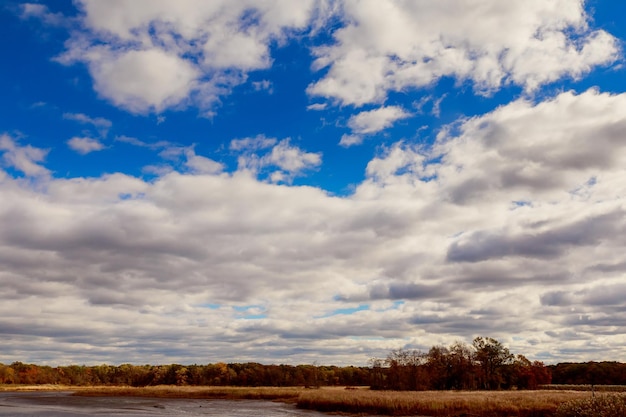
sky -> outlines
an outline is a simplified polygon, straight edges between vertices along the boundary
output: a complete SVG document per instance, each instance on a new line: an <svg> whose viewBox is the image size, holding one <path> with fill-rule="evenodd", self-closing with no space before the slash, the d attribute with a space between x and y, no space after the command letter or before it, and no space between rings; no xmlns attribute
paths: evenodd
<svg viewBox="0 0 626 417"><path fill-rule="evenodd" d="M623 46L626 39L626 3L608 0L238 0L61 0L33 2L3 0L0 11L0 363L77 364L254 362L284 364L365 365L397 348L426 350L435 345L469 342L476 336L497 338L512 351L543 362L626 360L626 71Z"/></svg>

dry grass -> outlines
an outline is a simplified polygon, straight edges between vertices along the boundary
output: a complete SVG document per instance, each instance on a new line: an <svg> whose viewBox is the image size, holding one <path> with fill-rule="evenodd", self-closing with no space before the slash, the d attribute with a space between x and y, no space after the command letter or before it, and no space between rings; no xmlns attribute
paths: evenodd
<svg viewBox="0 0 626 417"><path fill-rule="evenodd" d="M590 397L589 393L569 391L462 391L455 392L445 391L404 392L357 390L332 391L323 389L314 391L306 391L301 394L297 403L299 407L327 412L358 413L401 416L406 415L445 416L513 417L544 417L553 416L558 406L566 401Z"/></svg>
<svg viewBox="0 0 626 417"><path fill-rule="evenodd" d="M14 392L37 391L76 391L77 389L81 389L81 387L71 386L67 385L47 384L30 385L20 384L0 384L0 392Z"/></svg>
<svg viewBox="0 0 626 417"><path fill-rule="evenodd" d="M586 384L582 385L564 384L551 384L549 385L543 385L539 387L540 389L555 390L585 391L608 392L626 392L626 385L594 385Z"/></svg>
<svg viewBox="0 0 626 417"><path fill-rule="evenodd" d="M120 396L166 398L220 399L249 399L278 400L288 402L295 402L304 389L297 387L234 387L190 386L159 386L141 387L137 388L133 387L94 387L81 389L76 391L74 395L83 396Z"/></svg>
<svg viewBox="0 0 626 417"><path fill-rule="evenodd" d="M605 394L579 400L569 401L559 406L556 413L556 417L622 417L626 416L626 395L622 394Z"/></svg>

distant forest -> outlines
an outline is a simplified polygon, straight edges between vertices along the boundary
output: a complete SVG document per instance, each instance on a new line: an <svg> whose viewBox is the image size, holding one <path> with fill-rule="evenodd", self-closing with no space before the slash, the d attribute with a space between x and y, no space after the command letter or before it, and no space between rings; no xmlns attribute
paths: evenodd
<svg viewBox="0 0 626 417"><path fill-rule="evenodd" d="M263 386L369 386L373 389L406 390L495 389L536 389L541 385L560 384L626 385L626 364L617 362L563 363L547 366L537 361L531 362L522 355L512 355L508 349L495 339L478 337L471 344L457 343L450 346L434 346L427 352L412 350L395 350L389 353L386 358L373 358L368 367L299 365L265 365L257 363L221 363L201 365L103 365L93 366L77 365L53 367L15 362L9 365L0 363L0 384L122 385L136 386L165 385Z"/></svg>

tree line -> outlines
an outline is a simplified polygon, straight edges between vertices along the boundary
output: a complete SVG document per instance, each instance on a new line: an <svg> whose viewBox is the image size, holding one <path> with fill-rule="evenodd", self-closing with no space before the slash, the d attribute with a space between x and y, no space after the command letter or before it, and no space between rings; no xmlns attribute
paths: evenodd
<svg viewBox="0 0 626 417"><path fill-rule="evenodd" d="M294 366L288 365L265 365L258 363L220 363L201 365L183 365L179 364L161 365L140 365L124 364L117 366L103 364L95 366L76 365L53 367L15 362L9 365L0 364L0 384L55 384L85 386L100 385L125 385L137 387L159 385L238 386L319 386L343 385L358 386L368 385L371 371L368 367L346 367L303 365Z"/></svg>
<svg viewBox="0 0 626 417"><path fill-rule="evenodd" d="M552 381L555 384L567 384L578 385L582 384L599 385L626 385L626 363L622 363L613 361L596 362L592 362L582 363L561 363L554 365L550 365L549 367L553 376Z"/></svg>
<svg viewBox="0 0 626 417"><path fill-rule="evenodd" d="M536 361L532 362L522 355L514 355L500 342L492 338L477 337L470 346L459 341L449 346L434 346L427 352L400 349L390 352L386 358L372 360L373 375L370 386L374 389L403 390L473 390L482 389L486 390L505 389L535 389L542 385L551 384L551 371L542 362Z"/></svg>
<svg viewBox="0 0 626 417"><path fill-rule="evenodd" d="M0 363L0 384L122 385L137 386L166 385L261 386L369 386L373 389L404 390L452 390L535 389L544 384L591 384L626 385L626 364L613 362L563 363L547 366L538 361L531 361L522 355L514 355L500 342L492 338L477 337L470 345L460 342L447 346L434 346L427 352L403 349L393 350L384 358L372 358L369 367L298 365L265 365L258 363L220 363L201 365L139 365L125 364L117 366L103 364L95 366L75 365L54 367L17 362L7 365Z"/></svg>

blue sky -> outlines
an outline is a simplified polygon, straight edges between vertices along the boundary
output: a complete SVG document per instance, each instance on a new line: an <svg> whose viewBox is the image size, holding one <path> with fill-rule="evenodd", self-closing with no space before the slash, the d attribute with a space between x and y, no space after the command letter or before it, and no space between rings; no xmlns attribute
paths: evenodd
<svg viewBox="0 0 626 417"><path fill-rule="evenodd" d="M0 362L27 361L46 363L179 363L253 360L266 363L366 364L369 358L400 347L422 349L481 336L497 337L514 351L549 363L568 360L626 360L623 298L625 265L626 95L623 42L626 37L625 6L617 2L568 0L406 2L398 0L214 1L87 0L26 2L8 0L0 8L0 152L0 317L0 333L7 342Z"/></svg>

